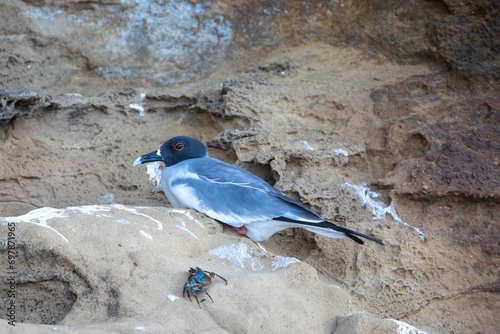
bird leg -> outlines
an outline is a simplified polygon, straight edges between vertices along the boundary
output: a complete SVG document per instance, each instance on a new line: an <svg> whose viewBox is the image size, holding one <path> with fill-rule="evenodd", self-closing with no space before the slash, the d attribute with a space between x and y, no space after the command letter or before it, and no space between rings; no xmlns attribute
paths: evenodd
<svg viewBox="0 0 500 334"><path fill-rule="evenodd" d="M231 226L237 233L241 235L245 235L247 232L247 230L245 226L244 225L240 227L232 226Z"/></svg>

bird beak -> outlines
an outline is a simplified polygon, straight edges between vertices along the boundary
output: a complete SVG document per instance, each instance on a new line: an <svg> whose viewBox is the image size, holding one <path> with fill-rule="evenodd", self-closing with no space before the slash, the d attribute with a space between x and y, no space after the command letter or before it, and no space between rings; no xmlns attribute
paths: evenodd
<svg viewBox="0 0 500 334"><path fill-rule="evenodd" d="M158 151L152 152L144 155L136 159L133 164L133 167L137 166L141 164L156 161L163 161L163 158L158 154L159 150Z"/></svg>

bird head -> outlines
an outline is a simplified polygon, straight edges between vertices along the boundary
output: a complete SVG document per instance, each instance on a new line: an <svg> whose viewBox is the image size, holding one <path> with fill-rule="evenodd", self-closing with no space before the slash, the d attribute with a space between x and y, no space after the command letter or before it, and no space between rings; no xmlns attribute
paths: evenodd
<svg viewBox="0 0 500 334"><path fill-rule="evenodd" d="M193 138L185 136L178 136L168 140L156 151L143 155L135 160L133 164L134 167L141 164L156 161L161 161L165 163L166 167L172 166L182 161L190 159L208 157L208 154L205 146L199 141Z"/></svg>

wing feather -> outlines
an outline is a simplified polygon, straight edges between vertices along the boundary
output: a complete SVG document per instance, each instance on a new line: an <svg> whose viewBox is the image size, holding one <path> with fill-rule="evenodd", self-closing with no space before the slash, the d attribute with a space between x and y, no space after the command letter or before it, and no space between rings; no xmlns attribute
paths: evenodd
<svg viewBox="0 0 500 334"><path fill-rule="evenodd" d="M239 227L253 222L257 225L270 220L280 221L284 227L288 223L301 225L305 228L312 227L314 232L319 233L318 229L330 230L350 238L361 245L363 241L357 237L365 238L381 244L381 242L363 234L331 223L323 219L317 214L297 201L280 192L263 180L248 171L212 158L189 159L187 163L183 162L178 164L180 168L187 168L190 174L198 177L179 178L172 183L173 187L180 185L189 187L196 198L193 208L215 219L227 224Z"/></svg>
<svg viewBox="0 0 500 334"><path fill-rule="evenodd" d="M298 222L305 221L311 223L320 222L324 220L311 210L280 192L258 177L247 171L212 158L190 159L182 168L187 168L192 175L197 175L197 178L181 178L173 182L172 187L182 184L192 188L198 200L199 205L195 209L208 215L213 218L228 224L238 226L256 221L271 220L281 216Z"/></svg>

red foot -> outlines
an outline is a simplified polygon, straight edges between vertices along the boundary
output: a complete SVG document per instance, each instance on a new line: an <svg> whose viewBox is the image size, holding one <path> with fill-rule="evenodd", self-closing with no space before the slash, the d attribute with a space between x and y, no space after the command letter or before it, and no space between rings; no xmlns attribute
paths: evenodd
<svg viewBox="0 0 500 334"><path fill-rule="evenodd" d="M245 235L247 232L247 230L245 226L244 225L240 227L231 226L237 233L241 235Z"/></svg>

